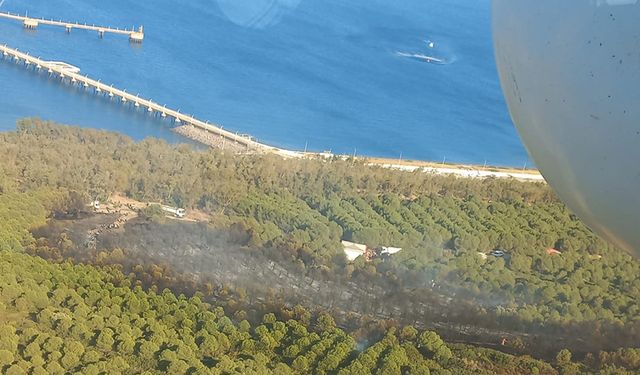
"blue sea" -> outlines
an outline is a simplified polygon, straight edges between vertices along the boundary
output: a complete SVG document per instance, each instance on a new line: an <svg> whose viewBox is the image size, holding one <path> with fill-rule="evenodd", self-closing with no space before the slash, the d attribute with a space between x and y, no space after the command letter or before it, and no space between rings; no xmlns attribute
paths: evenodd
<svg viewBox="0 0 640 375"><path fill-rule="evenodd" d="M100 25L129 28L144 24L145 42L137 46L129 43L127 37L107 34L102 40L93 32L40 26L37 31L26 31L18 21L0 19L0 43L48 60L64 61L78 67L88 76L240 133L248 133L263 142L280 147L397 158L514 166L531 163L510 120L499 86L493 54L490 24L490 0L193 0L189 1L61 0L0 0L0 11ZM5 60L0 63L0 131L13 129L18 118L35 116L62 123L114 130L138 139L154 135L175 143L186 140L170 131L172 123L76 87L60 84L60 80Z"/></svg>

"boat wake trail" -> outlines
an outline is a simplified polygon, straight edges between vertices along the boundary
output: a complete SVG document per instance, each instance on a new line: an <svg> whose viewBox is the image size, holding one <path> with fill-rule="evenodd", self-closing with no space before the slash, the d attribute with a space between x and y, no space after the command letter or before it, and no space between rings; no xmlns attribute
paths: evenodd
<svg viewBox="0 0 640 375"><path fill-rule="evenodd" d="M418 61L428 63L440 65L446 65L450 63L450 62L444 59L419 53L414 53L396 52L396 56L407 58Z"/></svg>

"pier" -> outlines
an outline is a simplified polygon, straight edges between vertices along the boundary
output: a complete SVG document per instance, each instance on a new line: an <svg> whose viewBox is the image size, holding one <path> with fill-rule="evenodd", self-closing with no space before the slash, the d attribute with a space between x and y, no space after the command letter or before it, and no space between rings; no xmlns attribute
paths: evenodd
<svg viewBox="0 0 640 375"><path fill-rule="evenodd" d="M9 19L19 21L23 24L24 28L33 30L38 28L41 25L46 25L66 28L65 29L68 34L74 29L83 29L97 32L99 37L103 37L105 33L109 33L129 36L130 41L141 43L144 39L144 30L141 25L137 30L133 28L129 30L127 29L123 29L100 26L83 24L72 22L66 22L61 20L57 21L51 19L49 20L42 18L31 18L26 16L22 16L6 12L0 12L0 18Z"/></svg>
<svg viewBox="0 0 640 375"><path fill-rule="evenodd" d="M111 98L116 98L120 102L125 103L130 102L137 108L146 108L147 113L159 115L163 118L173 119L176 125L183 126L190 126L218 136L228 141L234 142L251 150L261 152L271 152L280 153L281 150L255 141L250 137L236 134L195 118L154 102L126 92L80 74L79 69L66 63L46 61L0 44L0 54L2 58L24 64L25 68L32 67L37 70L45 70L50 74L57 75L65 82L75 85L82 86L86 89L91 89L97 94L106 95Z"/></svg>

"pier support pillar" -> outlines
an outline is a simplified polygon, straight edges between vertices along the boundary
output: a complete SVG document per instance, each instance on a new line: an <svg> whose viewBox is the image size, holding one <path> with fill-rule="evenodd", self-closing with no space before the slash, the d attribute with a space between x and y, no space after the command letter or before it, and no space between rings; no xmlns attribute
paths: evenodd
<svg viewBox="0 0 640 375"><path fill-rule="evenodd" d="M37 20L26 18L28 19L24 19L23 24L23 26L25 29L34 30L38 27L39 23Z"/></svg>

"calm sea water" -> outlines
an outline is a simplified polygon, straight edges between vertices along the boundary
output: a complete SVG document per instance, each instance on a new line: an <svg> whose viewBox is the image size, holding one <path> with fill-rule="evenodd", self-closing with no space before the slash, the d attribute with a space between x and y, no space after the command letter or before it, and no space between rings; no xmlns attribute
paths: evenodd
<svg viewBox="0 0 640 375"><path fill-rule="evenodd" d="M62 29L42 26L36 31L25 31L18 22L0 19L0 42L48 60L61 60L77 66L91 77L241 133L250 133L261 141L286 148L313 150L408 158L520 166L529 160L510 120L499 87L492 50L489 0L402 0L194 0L187 2L161 0L132 2L123 0L5 0L0 10L24 14L123 27L144 24L146 39L141 46L130 45L125 36L107 35L101 40L92 32L74 30L69 36ZM0 64L0 130L14 129L16 119L33 115L63 123L121 131L136 139L155 135L173 142L184 140L170 131L171 123L86 92L82 88L61 85L58 80L5 61ZM422 55L444 60L443 64L427 63Z"/></svg>

